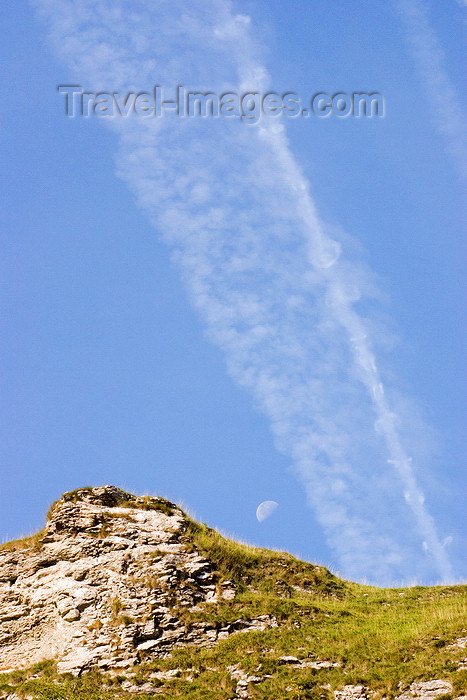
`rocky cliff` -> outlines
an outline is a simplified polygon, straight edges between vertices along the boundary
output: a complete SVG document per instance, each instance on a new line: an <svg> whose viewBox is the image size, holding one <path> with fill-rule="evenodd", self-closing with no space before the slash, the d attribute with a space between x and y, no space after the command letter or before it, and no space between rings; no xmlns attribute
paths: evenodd
<svg viewBox="0 0 467 700"><path fill-rule="evenodd" d="M212 602L235 595L235 589L228 581L216 586L209 561L193 550L185 536L187 521L180 509L161 498L136 497L112 486L79 490L63 497L51 508L44 531L23 548L0 551L0 670L16 668L51 658L58 658L58 671L80 673L87 668L97 667L104 670L130 667L155 653L161 654L179 643L211 644L218 636L212 625L200 623L189 630L169 611L174 608ZM253 624L266 625L264 620Z"/></svg>

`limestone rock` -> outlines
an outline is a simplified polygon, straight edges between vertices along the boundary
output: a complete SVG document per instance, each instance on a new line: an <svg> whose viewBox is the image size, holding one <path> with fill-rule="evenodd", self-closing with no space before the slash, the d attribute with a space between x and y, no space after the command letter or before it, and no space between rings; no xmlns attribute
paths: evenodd
<svg viewBox="0 0 467 700"><path fill-rule="evenodd" d="M447 649L451 649L460 648L464 649L467 645L467 637L460 637L456 639L451 644L447 646Z"/></svg>
<svg viewBox="0 0 467 700"><path fill-rule="evenodd" d="M262 677L255 675L251 675L242 670L238 664L235 665L227 666L227 670L232 680L236 681L236 698L244 699L250 697L248 685L251 683L258 683L262 681Z"/></svg>
<svg viewBox="0 0 467 700"><path fill-rule="evenodd" d="M412 683L409 689L397 697L396 700L434 700L436 697L447 694L452 694L453 688L451 684L447 681L437 679L435 680L416 682ZM368 689L361 685L346 685L342 690L334 691L335 700L362 700L367 699L373 695ZM464 696L459 696L453 700L463 700Z"/></svg>
<svg viewBox="0 0 467 700"><path fill-rule="evenodd" d="M220 631L202 624L188 631L181 620L171 614L171 607L188 606L235 596L235 587L227 581L218 590L209 562L187 546L184 536L187 524L183 511L161 498L136 497L112 486L79 490L63 496L52 508L41 537L19 549L0 550L0 670L24 667L45 659L58 658L58 672L79 673L92 667L106 670L117 666L128 668L142 660L167 653L174 645L188 642L207 645L243 629L261 629L276 623L272 620L238 621Z"/></svg>
<svg viewBox="0 0 467 700"><path fill-rule="evenodd" d="M448 681L438 680L430 680L432 681L415 682L410 685L410 689L396 698L396 700L434 700L437 696L452 693L453 689L452 685Z"/></svg>
<svg viewBox="0 0 467 700"><path fill-rule="evenodd" d="M293 656L283 656L279 658L279 662L282 664L293 665L299 665L300 663L299 659L297 657Z"/></svg>
<svg viewBox="0 0 467 700"><path fill-rule="evenodd" d="M345 685L343 689L341 690L334 691L335 700L366 700L368 697L368 690L364 686L360 685Z"/></svg>

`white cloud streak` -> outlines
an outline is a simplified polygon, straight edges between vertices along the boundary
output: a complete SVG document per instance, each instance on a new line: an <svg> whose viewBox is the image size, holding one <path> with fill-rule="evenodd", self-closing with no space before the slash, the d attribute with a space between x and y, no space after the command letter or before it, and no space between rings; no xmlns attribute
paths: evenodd
<svg viewBox="0 0 467 700"><path fill-rule="evenodd" d="M192 300L204 320L211 340L223 350L231 377L253 395L256 407L269 417L277 448L294 460L295 473L305 486L307 497L346 576L388 583L422 577L452 578L449 561L424 504L411 461L403 445L401 420L390 402L377 365L373 324L364 316L369 313L373 290L361 266L346 260L339 243L329 235L315 208L308 184L292 152L282 123L270 118L253 127L227 120L110 119L105 123L118 134L117 171L172 250ZM248 17L233 14L230 2L222 0L183 1L35 0L35 5L48 25L50 39L57 53L71 66L78 81L93 90L144 90L157 83L174 87L180 83L198 89L266 90L270 82Z"/></svg>
<svg viewBox="0 0 467 700"><path fill-rule="evenodd" d="M402 21L406 36L418 68L434 119L436 128L445 140L448 152L458 172L463 179L467 180L467 116L446 70L446 58L441 45L431 24L427 7L422 0L394 0L394 4Z"/></svg>

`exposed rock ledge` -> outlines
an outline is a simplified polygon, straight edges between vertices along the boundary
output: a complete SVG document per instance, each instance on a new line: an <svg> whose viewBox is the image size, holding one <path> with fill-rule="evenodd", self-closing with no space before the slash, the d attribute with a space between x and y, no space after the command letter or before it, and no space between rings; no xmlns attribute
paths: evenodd
<svg viewBox="0 0 467 700"><path fill-rule="evenodd" d="M40 660L58 658L58 672L80 673L90 667L124 669L152 656L165 654L175 645L183 643L210 645L232 633L248 629L263 629L278 623L267 617L252 621L240 620L220 630L202 622L188 629L170 610L233 597L236 591L230 582L220 585L214 580L209 562L186 544L184 535L188 522L179 508L161 498L136 497L112 486L99 488L82 489L63 496L51 509L44 532L21 548L10 548L0 551L0 671L28 666Z"/></svg>
<svg viewBox="0 0 467 700"><path fill-rule="evenodd" d="M451 683L441 680L435 680L412 683L409 689L397 697L395 700L434 700L438 697L443 696L448 694L452 694L453 690ZM361 685L346 685L342 690L334 691L335 700L369 700L373 694L366 688ZM459 696L453 700L467 700L467 696Z"/></svg>

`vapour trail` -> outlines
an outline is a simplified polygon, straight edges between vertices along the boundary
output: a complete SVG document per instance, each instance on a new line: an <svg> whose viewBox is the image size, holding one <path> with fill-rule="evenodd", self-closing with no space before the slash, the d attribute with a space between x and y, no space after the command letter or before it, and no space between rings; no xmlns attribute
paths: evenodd
<svg viewBox="0 0 467 700"><path fill-rule="evenodd" d="M400 16L428 98L437 129L446 141L447 149L461 177L467 181L467 116L445 68L446 60L444 52L430 21L428 10L423 0L394 0L395 7Z"/></svg>
<svg viewBox="0 0 467 700"><path fill-rule="evenodd" d="M419 575L452 577L449 562L424 503L405 445L411 440L402 430L413 427L397 397L396 389L391 389L391 410L376 361L375 343L385 344L384 334L368 317L377 293L362 265L345 259L339 244L320 221L306 180L291 151L283 125L272 118L252 127L228 120L139 119L130 117L105 122L118 135L117 171L169 245L193 302L205 321L211 339L224 351L228 370L235 381L250 391L259 410L268 416L277 448L294 459L296 475L304 484L308 498L345 575L387 583ZM52 45L73 70L76 80L90 89L107 91L148 90L156 83L174 87L181 84L200 90L265 92L271 82L263 64L261 46L254 40L250 17L234 14L227 0L111 2L107 0L35 0L35 5L47 21Z"/></svg>

